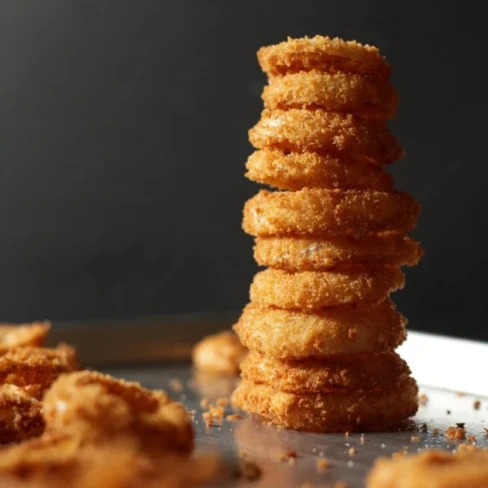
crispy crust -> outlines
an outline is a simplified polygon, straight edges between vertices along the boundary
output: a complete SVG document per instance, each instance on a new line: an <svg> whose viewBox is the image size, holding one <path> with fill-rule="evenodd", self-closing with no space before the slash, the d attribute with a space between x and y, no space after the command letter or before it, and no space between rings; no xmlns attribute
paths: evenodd
<svg viewBox="0 0 488 488"><path fill-rule="evenodd" d="M320 270L331 269L342 263L369 264L380 264L398 266L415 266L423 256L421 244L404 235L391 233L380 235L371 235L359 237L349 236L332 236L327 238L305 237L259 237L255 239L254 257L258 265L290 271Z"/></svg>
<svg viewBox="0 0 488 488"><path fill-rule="evenodd" d="M35 322L31 324L12 325L14 324L4 324L0 325L0 354L3 354L12 349L25 346L38 347L43 345L48 332L51 326L50 322Z"/></svg>
<svg viewBox="0 0 488 488"><path fill-rule="evenodd" d="M237 336L231 331L224 331L217 334L208 336L201 340L193 349L192 356L194 367L199 370L214 374L233 375L239 374L240 370L240 364L247 354L247 350L240 342Z"/></svg>
<svg viewBox="0 0 488 488"><path fill-rule="evenodd" d="M53 349L29 347L24 347L8 351L6 354L0 357L0 384L12 384L20 387L24 387L36 385L39 386L42 392L49 387L52 383L60 374L74 371L79 369L75 350L67 345L61 344L57 348Z"/></svg>
<svg viewBox="0 0 488 488"><path fill-rule="evenodd" d="M370 118L392 119L397 112L398 97L394 88L389 82L375 76L338 73L332 74L314 70L307 72L299 72L280 77L274 77L269 80L269 85L265 86L262 96L266 108L285 110L293 108L300 109L313 109L320 108L327 111L351 113Z"/></svg>
<svg viewBox="0 0 488 488"><path fill-rule="evenodd" d="M284 309L313 310L350 304L366 304L373 305L378 304L386 299L390 293L403 288L405 280L404 276L399 267L385 266L353 266L329 271L307 271L292 273L283 270L273 269L267 269L256 274L250 289L250 297L252 302L262 306L271 306Z"/></svg>
<svg viewBox="0 0 488 488"><path fill-rule="evenodd" d="M351 114L345 114L330 112L318 109L313 111L300 109L280 110L272 110L266 109L262 112L260 121L249 131L249 139L252 145L257 148L275 148L287 151L303 152L312 151L330 153L357 160L387 164L396 161L403 155L403 151L395 136L391 134L384 122L372 119L367 119Z"/></svg>
<svg viewBox="0 0 488 488"><path fill-rule="evenodd" d="M40 392L38 389L22 388L8 384L4 384L0 386L0 443L4 444L14 442L19 442L26 439L40 435L43 432L45 424L42 414L42 404L40 400Z"/></svg>
<svg viewBox="0 0 488 488"><path fill-rule="evenodd" d="M272 308L262 308L252 304L247 305L234 328L243 344L248 348L279 359L295 359L347 354L369 354L378 352L393 351L406 339L406 318L397 312L393 303L388 300L378 306L366 309L350 307L329 308L313 313L283 310Z"/></svg>
<svg viewBox="0 0 488 488"><path fill-rule="evenodd" d="M419 454L395 459L380 458L375 463L367 477L366 484L367 488L422 488L426 487L433 488L456 488L460 487L479 488L486 488L488 484L488 450L469 449L471 450L459 450L456 454L435 450L427 450Z"/></svg>
<svg viewBox="0 0 488 488"><path fill-rule="evenodd" d="M353 391L358 391L389 388L393 387L406 376L410 376L410 370L406 362L394 352L380 353L368 355L343 355L331 358L284 361L260 353L252 350L242 365L242 378L257 384L265 384L281 391L298 394L317 393L325 393L330 390L345 389Z"/></svg>
<svg viewBox="0 0 488 488"><path fill-rule="evenodd" d="M401 380L395 388L358 392L352 392L348 390L333 390L326 393L314 393L299 395L283 392L263 384L259 385L243 379L231 398L236 406L250 413L258 414L271 423L284 428L317 432L372 431L388 430L396 428L405 420L416 413L418 406L417 402L418 388L414 379L409 377Z"/></svg>
<svg viewBox="0 0 488 488"><path fill-rule="evenodd" d="M193 447L193 430L190 419L183 405L172 401L165 392L156 390L146 390L138 383L129 382L91 371L83 371L60 376L44 396L44 414L47 426L50 430L59 431L67 430L76 432L87 443L102 443L109 439L113 439L122 434L127 435L139 440L143 449L161 451L171 450L175 452L190 453Z"/></svg>
<svg viewBox="0 0 488 488"><path fill-rule="evenodd" d="M282 75L302 71L319 70L334 73L338 71L349 73L368 74L376 75L387 80L391 73L391 69L376 47L354 41L345 41L341 39L318 36L311 38L307 37L296 39L289 38L285 41L278 44L260 48L257 54L259 63L264 72L271 76Z"/></svg>
<svg viewBox="0 0 488 488"><path fill-rule="evenodd" d="M248 159L246 165L247 171L245 175L248 179L280 189L297 190L308 187L346 190L351 189L370 189L384 191L393 191L393 178L378 165L354 161L347 161L316 153L307 152L303 153L290 153L286 154L282 151L275 149L262 149L254 152Z"/></svg>
<svg viewBox="0 0 488 488"><path fill-rule="evenodd" d="M421 207L407 192L382 192L370 190L332 190L309 188L294 192L271 192L263 190L246 202L244 209L243 228L245 232L254 236L291 235L348 234L353 235L391 231L406 232L415 227Z"/></svg>

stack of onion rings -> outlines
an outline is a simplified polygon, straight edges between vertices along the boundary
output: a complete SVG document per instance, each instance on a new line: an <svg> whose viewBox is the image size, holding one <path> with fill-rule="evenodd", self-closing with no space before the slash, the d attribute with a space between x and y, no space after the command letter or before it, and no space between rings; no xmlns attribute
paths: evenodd
<svg viewBox="0 0 488 488"><path fill-rule="evenodd" d="M384 167L403 156L403 149L385 124L396 115L398 96L389 79L391 69L375 47L317 36L313 38L289 39L284 43L260 49L258 59L269 80L261 95L265 105L259 121L249 132L249 140L257 150L248 159L246 176L251 180L277 188L274 192L263 190L245 204L243 219L243 231L256 237L254 255L258 264L270 268L255 275L250 291L251 302L244 310L234 329L250 353L242 366L242 380L233 397L237 406L282 427L319 431L356 430L378 430L395 426L417 411L417 387L406 364L393 352L406 338L406 320L394 307L388 296L405 285L401 266L416 266L423 254L420 244L404 234L415 228L421 207L408 193L395 190L393 180Z"/></svg>

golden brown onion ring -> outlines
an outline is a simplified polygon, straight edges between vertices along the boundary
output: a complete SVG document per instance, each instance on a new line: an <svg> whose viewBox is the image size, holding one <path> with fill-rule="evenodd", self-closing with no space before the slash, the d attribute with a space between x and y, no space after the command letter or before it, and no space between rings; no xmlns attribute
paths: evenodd
<svg viewBox="0 0 488 488"><path fill-rule="evenodd" d="M274 148L294 152L304 152L308 151L339 155L346 158L383 164L388 164L397 160L403 155L403 151L395 136L391 134L384 122L372 119L366 119L350 114L344 114L329 112L322 110L308 110L296 109L271 111L267 108L262 112L260 121L249 131L249 139L252 145L258 149L267 148Z"/></svg>
<svg viewBox="0 0 488 488"><path fill-rule="evenodd" d="M456 453L434 450L427 450L419 454L393 459L381 458L377 460L367 477L366 488L456 488L460 487L479 488L486 488L488 484L488 450L479 450L474 448L460 450Z"/></svg>
<svg viewBox="0 0 488 488"><path fill-rule="evenodd" d="M393 303L388 300L377 306L369 308L357 308L349 306L324 309L313 313L259 307L251 303L247 305L234 328L243 344L248 348L279 359L295 359L347 354L368 354L395 350L406 338L406 318L397 312Z"/></svg>
<svg viewBox="0 0 488 488"><path fill-rule="evenodd" d="M240 364L247 354L247 350L240 342L237 336L231 331L224 331L217 334L207 336L194 346L192 356L194 367L198 370L213 374L232 375L238 375L240 371Z"/></svg>
<svg viewBox="0 0 488 488"><path fill-rule="evenodd" d="M258 52L258 60L263 71L272 76L282 75L302 71L318 70L335 73L340 72L376 75L384 79L388 79L392 70L376 47L354 41L345 41L341 39L319 36L295 39L289 38L285 41L278 44L260 48Z"/></svg>
<svg viewBox="0 0 488 488"><path fill-rule="evenodd" d="M385 234L367 235L359 237L350 236L312 237L260 237L256 238L254 249L254 257L258 265L292 271L319 270L330 269L344 263L367 264L380 264L398 266L413 266L417 264L423 255L421 244L403 234Z"/></svg>
<svg viewBox="0 0 488 488"><path fill-rule="evenodd" d="M273 424L286 428L317 432L344 432L389 430L397 427L408 418L416 413L418 406L417 402L418 388L414 379L408 376L399 381L395 388L358 392L347 390L332 390L326 393L295 394L283 392L263 384L256 384L246 380L241 381L232 398L234 405L250 413L257 414Z"/></svg>
<svg viewBox="0 0 488 488"><path fill-rule="evenodd" d="M420 211L420 205L407 192L384 192L369 190L332 190L308 188L295 192L271 192L263 190L246 202L244 209L243 228L245 232L254 236L293 235L344 234L356 235L389 231L406 232L415 227Z"/></svg>
<svg viewBox="0 0 488 488"><path fill-rule="evenodd" d="M130 382L92 371L81 371L60 376L46 393L44 399L44 414L49 430L74 432L82 438L83 442L96 444L112 441L120 435L127 436L139 441L144 450L162 452L171 451L185 454L191 452L193 445L193 430L191 421L183 405L171 400L164 391L143 389L139 383Z"/></svg>
<svg viewBox="0 0 488 488"><path fill-rule="evenodd" d="M394 88L389 82L375 76L369 76L340 73L328 73L315 70L307 72L299 72L280 77L273 77L263 91L262 98L266 107L272 110L286 110L291 108L302 109L311 109L320 108L326 111L352 113L369 118L391 119L395 116L398 102L398 97Z"/></svg>
<svg viewBox="0 0 488 488"><path fill-rule="evenodd" d="M385 266L352 266L328 271L307 271L292 273L283 270L273 269L267 269L256 274L250 288L250 297L252 302L262 306L271 306L283 309L314 310L350 304L378 304L386 299L390 293L403 288L405 279L403 274L399 267Z"/></svg>
<svg viewBox="0 0 488 488"><path fill-rule="evenodd" d="M406 362L394 352L379 353L366 355L343 355L318 359L308 358L301 360L280 360L268 355L264 355L256 351L251 351L242 365L242 377L254 383L269 385L280 391L298 394L317 393L324 393L330 390L345 389L357 391L390 388L395 386L403 378L410 375L410 370Z"/></svg>
<svg viewBox="0 0 488 488"><path fill-rule="evenodd" d="M297 190L307 187L348 190L349 189L368 189L384 191L393 191L393 180L390 174L385 171L378 165L355 161L347 161L315 153L288 153L275 149L262 149L254 152L248 159L246 164L247 172L245 176L251 180L280 189Z"/></svg>

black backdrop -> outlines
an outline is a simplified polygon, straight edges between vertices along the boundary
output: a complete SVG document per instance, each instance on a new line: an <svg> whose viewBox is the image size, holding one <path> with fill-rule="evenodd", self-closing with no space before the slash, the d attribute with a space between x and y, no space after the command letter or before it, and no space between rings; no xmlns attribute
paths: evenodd
<svg viewBox="0 0 488 488"><path fill-rule="evenodd" d="M487 259L484 231L487 188L486 137L486 7L470 8L470 2L320 1L161 0L121 1L12 0L0 3L0 270L1 319L12 320L123 317L171 313L239 310L247 300L247 290L256 268L252 260L252 241L240 228L242 203L259 189L243 177L245 159L251 151L246 132L258 119L261 108L260 92L265 81L254 56L259 46L302 35L326 34L378 45L394 68L393 80L400 94L400 112L391 127L407 150L407 157L392 168L399 187L410 191L424 207L415 236L422 241L427 255L418 268L407 270L407 287L394 297L413 328L488 339L485 327Z"/></svg>

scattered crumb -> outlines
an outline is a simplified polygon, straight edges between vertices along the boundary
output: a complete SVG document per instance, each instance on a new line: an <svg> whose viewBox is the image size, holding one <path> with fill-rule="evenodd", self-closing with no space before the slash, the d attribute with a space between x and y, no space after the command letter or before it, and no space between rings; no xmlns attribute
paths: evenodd
<svg viewBox="0 0 488 488"><path fill-rule="evenodd" d="M428 431L428 428L426 423L423 423L420 428L420 431L424 433Z"/></svg>
<svg viewBox="0 0 488 488"><path fill-rule="evenodd" d="M317 449L314 447L312 450L313 453L316 453Z"/></svg>
<svg viewBox="0 0 488 488"><path fill-rule="evenodd" d="M209 416L208 412L207 412L203 414L203 417L206 427L210 427L214 425L214 420Z"/></svg>
<svg viewBox="0 0 488 488"><path fill-rule="evenodd" d="M473 452L478 451L478 448L473 445L467 444L461 444L457 447L457 451L460 452Z"/></svg>
<svg viewBox="0 0 488 488"><path fill-rule="evenodd" d="M361 434L360 439L360 444L363 445L365 441L365 437L364 434Z"/></svg>
<svg viewBox="0 0 488 488"><path fill-rule="evenodd" d="M422 438L418 436L412 436L411 438L411 442L414 443L416 443L421 442Z"/></svg>
<svg viewBox="0 0 488 488"><path fill-rule="evenodd" d="M438 428L434 428L432 432L433 435L435 436L439 435L440 432Z"/></svg>
<svg viewBox="0 0 488 488"><path fill-rule="evenodd" d="M456 422L456 427L461 428L465 428L465 423L463 422L458 422L457 424Z"/></svg>
<svg viewBox="0 0 488 488"><path fill-rule="evenodd" d="M475 410L479 410L481 406L481 402L479 400L475 400L473 404L474 411Z"/></svg>
<svg viewBox="0 0 488 488"><path fill-rule="evenodd" d="M200 407L203 408L208 408L209 404L209 402L208 398L205 397L201 399L200 403Z"/></svg>
<svg viewBox="0 0 488 488"><path fill-rule="evenodd" d="M473 435L468 435L467 438L467 442L470 444L475 444L476 442L476 437Z"/></svg>
<svg viewBox="0 0 488 488"><path fill-rule="evenodd" d="M446 412L447 415L450 415L451 414L451 410L447 409Z"/></svg>
<svg viewBox="0 0 488 488"><path fill-rule="evenodd" d="M316 464L317 469L320 473L321 472L325 470L328 469L329 465L329 463L327 459L323 458L321 459L317 459Z"/></svg>
<svg viewBox="0 0 488 488"><path fill-rule="evenodd" d="M184 387L182 382L178 379L174 378L172 379L170 379L169 384L171 389L176 392L182 392Z"/></svg>
<svg viewBox="0 0 488 488"><path fill-rule="evenodd" d="M284 461L288 461L297 457L297 455L296 451L290 449L283 453L281 454L278 459L283 462Z"/></svg>
<svg viewBox="0 0 488 488"><path fill-rule="evenodd" d="M354 461L351 460L350 459L347 463L348 468L352 468L354 465Z"/></svg>
<svg viewBox="0 0 488 488"><path fill-rule="evenodd" d="M462 427L455 427L451 426L446 430L445 434L447 439L452 440L464 440L466 437L466 430Z"/></svg>
<svg viewBox="0 0 488 488"><path fill-rule="evenodd" d="M461 391L457 391L459 392L456 392L456 395L460 397L465 396L465 393Z"/></svg>
<svg viewBox="0 0 488 488"><path fill-rule="evenodd" d="M216 405L222 407L226 407L229 403L229 402L228 398L220 397L222 398L218 398L216 402Z"/></svg>
<svg viewBox="0 0 488 488"><path fill-rule="evenodd" d="M234 414L230 414L226 416L226 419L229 421L234 421L242 419L242 416L240 414L236 413Z"/></svg>
<svg viewBox="0 0 488 488"><path fill-rule="evenodd" d="M349 432L346 431L345 433L345 437L348 438L349 438Z"/></svg>
<svg viewBox="0 0 488 488"><path fill-rule="evenodd" d="M247 481L255 481L259 479L262 475L261 469L254 461L249 461L241 460L239 468L236 473L236 478L241 478Z"/></svg>
<svg viewBox="0 0 488 488"><path fill-rule="evenodd" d="M352 456L356 454L356 450L355 449L351 447L351 448L348 449L348 454Z"/></svg>
<svg viewBox="0 0 488 488"><path fill-rule="evenodd" d="M380 445L381 449L385 449L386 447L387 446L383 443Z"/></svg>
<svg viewBox="0 0 488 488"><path fill-rule="evenodd" d="M427 395L422 393L423 394L420 394L418 398L420 406L421 405L427 405L428 401L428 397Z"/></svg>

